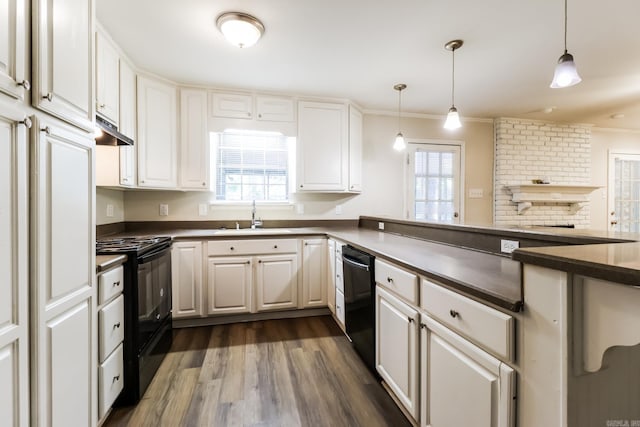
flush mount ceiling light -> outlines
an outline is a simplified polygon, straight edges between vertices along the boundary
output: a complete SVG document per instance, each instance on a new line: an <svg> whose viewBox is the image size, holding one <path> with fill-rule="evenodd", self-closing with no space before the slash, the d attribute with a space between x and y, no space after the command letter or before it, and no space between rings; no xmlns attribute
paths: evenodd
<svg viewBox="0 0 640 427"><path fill-rule="evenodd" d="M444 126L445 129L453 130L461 127L459 115L454 103L455 77L455 50L459 49L463 44L463 40L452 40L445 44L445 49L452 52L452 75L451 106L448 113Z"/></svg>
<svg viewBox="0 0 640 427"><path fill-rule="evenodd" d="M567 48L567 0L565 0L564 5L565 5L564 14L564 53L560 57L556 66L553 79L550 85L551 88L560 88L569 87L580 83L582 79L578 74L574 59L572 55L568 53Z"/></svg>
<svg viewBox="0 0 640 427"><path fill-rule="evenodd" d="M406 89L406 84L397 84L393 87L398 93L398 133L396 136L393 146L394 150L401 151L406 148L406 144L402 133L401 132L401 94L402 90Z"/></svg>
<svg viewBox="0 0 640 427"><path fill-rule="evenodd" d="M239 12L227 12L219 16L216 21L216 25L221 32L230 43L241 48L252 46L260 39L265 29L263 24L256 18L247 14Z"/></svg>

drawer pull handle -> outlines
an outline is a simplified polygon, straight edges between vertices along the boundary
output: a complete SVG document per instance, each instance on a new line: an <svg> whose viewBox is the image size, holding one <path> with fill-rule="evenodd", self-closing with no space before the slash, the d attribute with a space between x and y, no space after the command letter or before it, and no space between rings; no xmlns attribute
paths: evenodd
<svg viewBox="0 0 640 427"><path fill-rule="evenodd" d="M17 83L18 86L22 86L26 91L29 91L31 87L31 85L29 81L28 80L24 80L21 82Z"/></svg>
<svg viewBox="0 0 640 427"><path fill-rule="evenodd" d="M249 264L252 262L249 260L245 262L247 263L245 264Z"/></svg>
<svg viewBox="0 0 640 427"><path fill-rule="evenodd" d="M459 313L456 311L452 309L449 312L449 313L453 319L454 318L459 317Z"/></svg>
<svg viewBox="0 0 640 427"><path fill-rule="evenodd" d="M393 282L393 278L389 277L387 277L387 281L388 283L392 283Z"/></svg>
<svg viewBox="0 0 640 427"><path fill-rule="evenodd" d="M262 260L258 260L259 263L262 263Z"/></svg>
<svg viewBox="0 0 640 427"><path fill-rule="evenodd" d="M113 282L113 287L117 287L120 286L120 281L117 281Z"/></svg>
<svg viewBox="0 0 640 427"><path fill-rule="evenodd" d="M414 323L414 319L410 317L408 317L409 324L410 323Z"/></svg>
<svg viewBox="0 0 640 427"><path fill-rule="evenodd" d="M156 314L156 320L160 320L161 317L160 314Z"/></svg>
<svg viewBox="0 0 640 427"><path fill-rule="evenodd" d="M233 246L229 248L231 249L229 250L232 250L233 252L234 248Z"/></svg>
<svg viewBox="0 0 640 427"><path fill-rule="evenodd" d="M420 327L421 329L425 329L426 328L426 324L424 323L420 323Z"/></svg>
<svg viewBox="0 0 640 427"><path fill-rule="evenodd" d="M274 245L274 249L277 249L279 247L276 245Z"/></svg>
<svg viewBox="0 0 640 427"><path fill-rule="evenodd" d="M113 329L120 328L121 324L122 323L118 322L113 325Z"/></svg>
<svg viewBox="0 0 640 427"><path fill-rule="evenodd" d="M116 375L118 376L114 376L112 380L112 383L114 383L118 381L119 381L120 377L120 375Z"/></svg>
<svg viewBox="0 0 640 427"><path fill-rule="evenodd" d="M27 129L31 129L32 125L32 121L29 117L25 117L25 119L19 122L19 123L24 125Z"/></svg>

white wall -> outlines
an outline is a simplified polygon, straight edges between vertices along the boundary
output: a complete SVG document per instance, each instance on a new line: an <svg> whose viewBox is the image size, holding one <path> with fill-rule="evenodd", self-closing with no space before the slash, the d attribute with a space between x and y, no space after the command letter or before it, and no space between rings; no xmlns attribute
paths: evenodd
<svg viewBox="0 0 640 427"><path fill-rule="evenodd" d="M105 189L105 188L98 187L96 190L96 224L101 225L120 222L124 221L124 192L122 191ZM107 217L107 206L112 204L114 213L112 217Z"/></svg>
<svg viewBox="0 0 640 427"><path fill-rule="evenodd" d="M295 203L304 205L304 214L298 214L295 206L277 207L258 206L258 216L265 220L274 219L355 219L362 215L370 215L402 218L404 202L404 155L393 150L392 143L397 131L397 117L392 115L364 114L363 133L363 190L361 195L310 194L294 194ZM465 198L465 223L490 224L492 220L493 186L493 123L486 121L466 121L463 128L454 132L445 131L442 127L443 120L423 117L403 118L403 134L409 139L440 139L464 141L467 161L465 172L465 188L483 188L484 198L476 199ZM249 220L252 214L249 205L236 208L213 205L206 216L198 216L198 204L208 203L212 197L210 192L144 191L124 191L125 221ZM159 216L159 203L169 203L169 216ZM335 214L336 205L342 205L342 214Z"/></svg>

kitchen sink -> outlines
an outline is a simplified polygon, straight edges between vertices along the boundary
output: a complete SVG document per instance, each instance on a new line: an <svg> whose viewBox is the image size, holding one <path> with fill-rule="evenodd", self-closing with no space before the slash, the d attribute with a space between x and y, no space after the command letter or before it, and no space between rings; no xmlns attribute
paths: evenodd
<svg viewBox="0 0 640 427"><path fill-rule="evenodd" d="M292 233L290 229L282 228L258 228L254 229L248 228L243 229L228 229L215 231L214 234L216 236L232 236L255 235L276 235Z"/></svg>

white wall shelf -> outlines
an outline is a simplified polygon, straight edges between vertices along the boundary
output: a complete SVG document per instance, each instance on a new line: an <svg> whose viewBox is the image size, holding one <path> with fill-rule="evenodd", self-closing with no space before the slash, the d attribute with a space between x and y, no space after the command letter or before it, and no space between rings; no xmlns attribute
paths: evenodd
<svg viewBox="0 0 640 427"><path fill-rule="evenodd" d="M528 209L535 203L558 203L570 205L571 213L575 213L583 207L585 203L589 203L589 196L592 192L602 187L597 186L577 185L534 184L526 184L522 185L513 185L505 186L512 194L512 202L517 203L518 214L521 214Z"/></svg>

